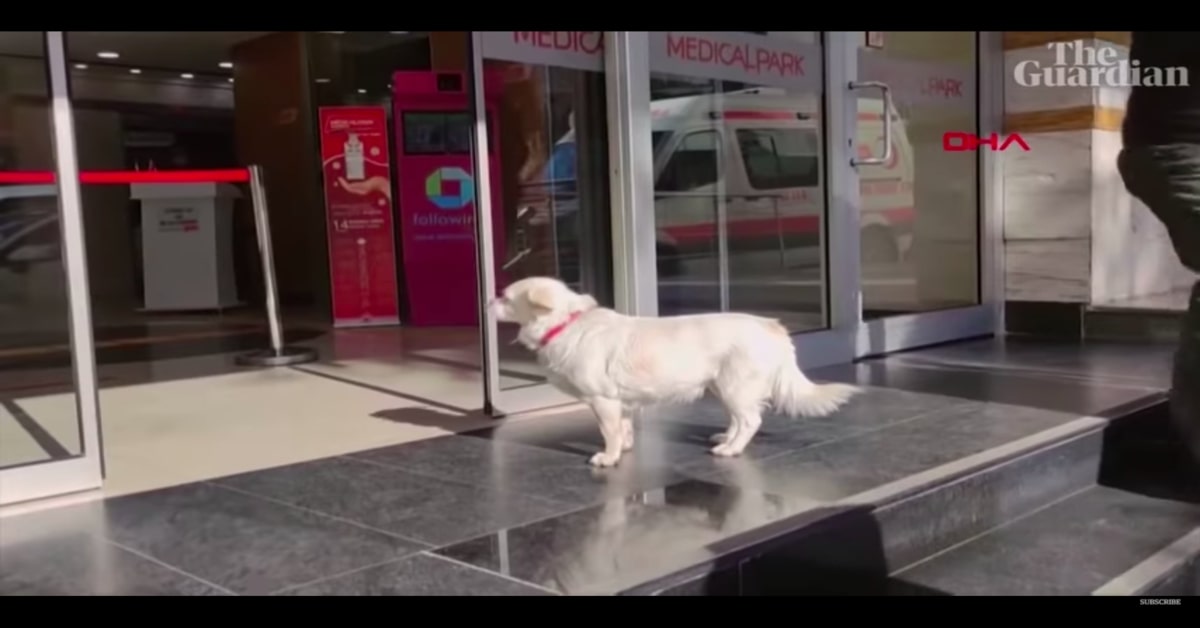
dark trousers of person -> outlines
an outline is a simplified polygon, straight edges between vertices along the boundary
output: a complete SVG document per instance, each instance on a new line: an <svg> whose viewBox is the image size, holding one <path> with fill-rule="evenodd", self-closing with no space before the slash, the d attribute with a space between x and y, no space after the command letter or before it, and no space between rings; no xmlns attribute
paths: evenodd
<svg viewBox="0 0 1200 628"><path fill-rule="evenodd" d="M1174 144L1168 145L1126 147L1118 157L1118 168L1128 191L1146 205L1166 227L1178 257L1187 268L1200 275L1200 144ZM1200 281L1192 289L1175 358L1171 396L1171 415L1178 432L1186 441L1194 457L1200 461ZM1139 251L1129 250L1112 253L1123 255L1138 255Z"/></svg>

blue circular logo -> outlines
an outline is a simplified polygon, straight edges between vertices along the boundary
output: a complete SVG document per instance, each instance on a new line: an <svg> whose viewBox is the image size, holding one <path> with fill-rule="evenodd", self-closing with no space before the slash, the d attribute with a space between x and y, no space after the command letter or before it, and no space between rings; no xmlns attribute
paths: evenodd
<svg viewBox="0 0 1200 628"><path fill-rule="evenodd" d="M464 207L474 200L474 184L471 175L459 167L442 167L432 172L425 181L426 196L433 205L442 210L456 210ZM447 182L457 182L457 189L455 193L447 193Z"/></svg>

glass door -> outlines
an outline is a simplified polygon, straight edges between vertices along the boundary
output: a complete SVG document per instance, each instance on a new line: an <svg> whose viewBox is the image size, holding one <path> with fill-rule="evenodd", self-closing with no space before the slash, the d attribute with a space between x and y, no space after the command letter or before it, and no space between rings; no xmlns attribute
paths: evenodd
<svg viewBox="0 0 1200 628"><path fill-rule="evenodd" d="M950 32L858 32L853 35L847 55L853 79L850 100L855 109L855 145L859 271L862 321L857 336L856 356L862 357L992 333L999 319L994 294L999 284L994 256L998 246L990 237L1001 232L991 217L996 216L991 173L995 159L986 151L947 151L943 137L953 132L984 136L1000 130L992 104L998 91L978 78L991 76L993 38L986 33Z"/></svg>
<svg viewBox="0 0 1200 628"><path fill-rule="evenodd" d="M850 201L843 192L852 179L847 143L852 127L844 96L845 64L839 55L844 37L816 32L705 32L671 31L647 33L648 101L646 105L653 156L653 214L659 315L673 315L704 312L744 312L780 320L793 335L801 364L808 368L850 361L856 316L855 266L833 263L852 226Z"/></svg>
<svg viewBox="0 0 1200 628"><path fill-rule="evenodd" d="M100 487L102 480L95 367L73 122L69 96L63 34L59 32L0 32L0 506Z"/></svg>
<svg viewBox="0 0 1200 628"><path fill-rule="evenodd" d="M609 132L602 32L491 32L472 32L472 76L475 119L475 155L478 251L482 305L515 280L535 276L557 277L579 292L593 295L602 306L614 307L609 168ZM517 326L496 321L486 311L481 315L485 381L489 410L494 414L507 414L575 402L548 385L532 351L515 343Z"/></svg>

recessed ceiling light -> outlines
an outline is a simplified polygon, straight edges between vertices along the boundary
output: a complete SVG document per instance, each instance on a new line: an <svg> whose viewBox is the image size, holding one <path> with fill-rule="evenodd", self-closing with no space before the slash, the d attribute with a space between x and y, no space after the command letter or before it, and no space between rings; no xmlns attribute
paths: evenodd
<svg viewBox="0 0 1200 628"><path fill-rule="evenodd" d="M365 89L361 89L361 88L356 91L360 94L366 94L367 92L367 90Z"/></svg>
<svg viewBox="0 0 1200 628"><path fill-rule="evenodd" d="M88 68L88 65L83 63L77 63L73 66L77 69L83 70Z"/></svg>
<svg viewBox="0 0 1200 628"><path fill-rule="evenodd" d="M117 59L121 56L119 53L110 51L102 51L97 53L97 57L104 59Z"/></svg>
<svg viewBox="0 0 1200 628"><path fill-rule="evenodd" d="M234 78L230 77L227 79L229 83L233 83L234 82Z"/></svg>
<svg viewBox="0 0 1200 628"><path fill-rule="evenodd" d="M406 34L409 32L405 31L390 31L389 34L400 35Z"/></svg>
<svg viewBox="0 0 1200 628"><path fill-rule="evenodd" d="M219 63L219 67L223 69L229 69L233 68L233 63L231 62L225 61L227 62L223 62Z"/></svg>
<svg viewBox="0 0 1200 628"><path fill-rule="evenodd" d="M185 79L193 79L194 75L190 73L182 73L180 76Z"/></svg>
<svg viewBox="0 0 1200 628"><path fill-rule="evenodd" d="M317 78L316 77L315 82L319 84L325 84L330 83L331 79L321 77L323 78Z"/></svg>
<svg viewBox="0 0 1200 628"><path fill-rule="evenodd" d="M132 68L128 71L132 74L136 74L135 75L143 73L142 72L142 70L137 68Z"/></svg>

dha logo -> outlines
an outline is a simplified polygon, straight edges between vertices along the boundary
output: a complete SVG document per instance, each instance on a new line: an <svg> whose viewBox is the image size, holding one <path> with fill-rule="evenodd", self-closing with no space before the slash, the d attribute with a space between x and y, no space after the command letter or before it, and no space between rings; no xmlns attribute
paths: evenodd
<svg viewBox="0 0 1200 628"><path fill-rule="evenodd" d="M1111 45L1090 45L1081 40L1071 42L1054 42L1046 45L1054 54L1054 61L1049 67L1034 59L1022 60L1014 66L1013 73L1015 82L1024 87L1186 87L1190 85L1188 67L1142 67L1140 61L1118 58L1118 50Z"/></svg>
<svg viewBox="0 0 1200 628"><path fill-rule="evenodd" d="M461 209L473 201L474 197L474 184L471 175L459 167L442 167L432 172L425 181L425 193L430 202L438 208L444 210L454 210ZM457 182L457 193L450 194L446 193L446 182Z"/></svg>

